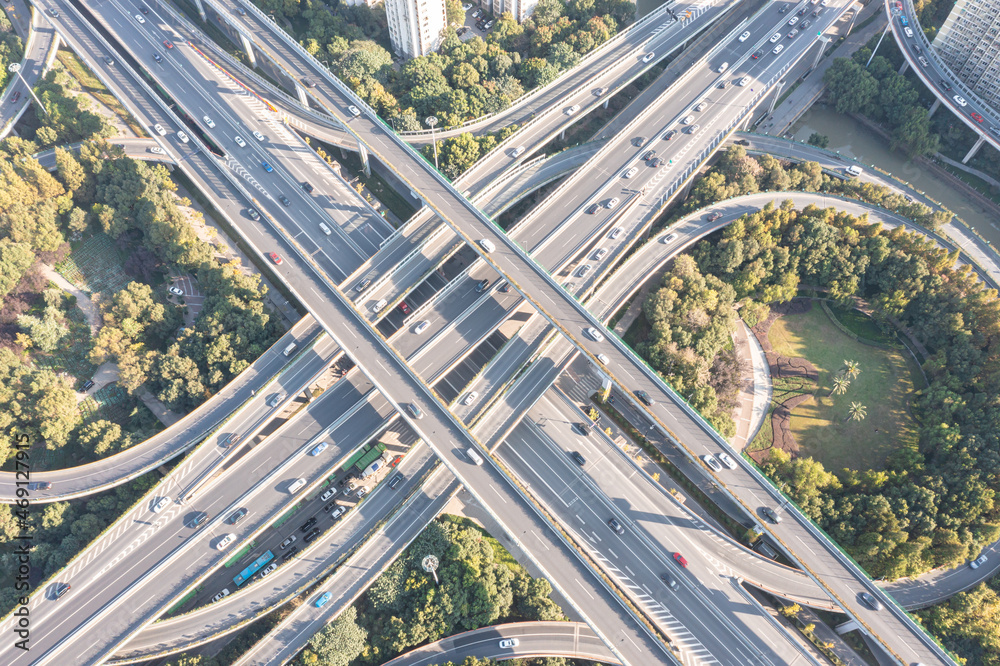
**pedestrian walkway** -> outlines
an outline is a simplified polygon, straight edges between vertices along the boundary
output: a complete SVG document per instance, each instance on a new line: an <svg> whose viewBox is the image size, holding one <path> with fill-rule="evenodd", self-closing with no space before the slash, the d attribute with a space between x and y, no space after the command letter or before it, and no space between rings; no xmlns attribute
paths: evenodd
<svg viewBox="0 0 1000 666"><path fill-rule="evenodd" d="M735 412L736 434L730 443L736 451L741 451L755 438L767 416L773 393L770 371L764 352L755 336L741 319L738 323L733 337L739 359L746 359L749 365L749 374L744 377L741 386L738 407Z"/></svg>
<svg viewBox="0 0 1000 666"><path fill-rule="evenodd" d="M42 272L47 279L55 284L61 289L71 294L76 298L76 302L90 327L92 336L96 335L102 324L102 318L98 306L91 300L90 296L60 274L52 266L42 265Z"/></svg>

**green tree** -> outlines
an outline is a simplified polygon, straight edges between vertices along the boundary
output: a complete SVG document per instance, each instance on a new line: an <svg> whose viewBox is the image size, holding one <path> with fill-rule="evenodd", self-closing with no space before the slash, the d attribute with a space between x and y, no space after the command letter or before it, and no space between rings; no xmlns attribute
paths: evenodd
<svg viewBox="0 0 1000 666"><path fill-rule="evenodd" d="M846 377L842 375L838 375L833 380L833 387L830 394L842 395L846 392L850 385L850 380Z"/></svg>
<svg viewBox="0 0 1000 666"><path fill-rule="evenodd" d="M465 18L465 12L462 7L462 0L446 0L445 4L447 21L449 24L458 25L463 25Z"/></svg>
<svg viewBox="0 0 1000 666"><path fill-rule="evenodd" d="M890 146L893 150L903 147L911 158L921 155L931 155L939 151L940 145L940 137L931 131L930 120L921 106L912 106L901 113L901 119L892 131Z"/></svg>
<svg viewBox="0 0 1000 666"><path fill-rule="evenodd" d="M368 632L357 624L357 609L352 604L342 614L312 637L302 661L307 664L322 664L326 666L346 666L360 655L368 643Z"/></svg>
<svg viewBox="0 0 1000 666"><path fill-rule="evenodd" d="M867 409L863 404L856 402L852 402L849 408L849 412L847 418L844 420L852 420L859 421L864 420L867 414Z"/></svg>
<svg viewBox="0 0 1000 666"><path fill-rule="evenodd" d="M838 113L866 112L878 93L879 89L878 81L859 64L850 59L838 57L824 75L824 81L827 85L830 98L835 100L835 108Z"/></svg>
<svg viewBox="0 0 1000 666"><path fill-rule="evenodd" d="M807 141L808 144L816 146L820 148L826 148L829 143L829 137L818 133L814 132L809 137Z"/></svg>

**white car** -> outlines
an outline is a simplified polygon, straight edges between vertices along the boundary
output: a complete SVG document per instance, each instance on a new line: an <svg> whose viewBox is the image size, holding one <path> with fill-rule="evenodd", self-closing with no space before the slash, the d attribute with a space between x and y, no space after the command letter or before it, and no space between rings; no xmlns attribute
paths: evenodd
<svg viewBox="0 0 1000 666"><path fill-rule="evenodd" d="M314 457L319 455L328 448L328 442L322 442L319 444L310 451L309 455Z"/></svg>
<svg viewBox="0 0 1000 666"><path fill-rule="evenodd" d="M976 569L983 565L988 560L987 556L984 554L978 558L970 563L970 568Z"/></svg>
<svg viewBox="0 0 1000 666"><path fill-rule="evenodd" d="M636 167L630 167L623 175L624 178L631 178L634 176L638 173L638 168Z"/></svg>
<svg viewBox="0 0 1000 666"><path fill-rule="evenodd" d="M170 286L168 290L171 294L178 296L183 296L184 292L179 288L174 286Z"/></svg>
<svg viewBox="0 0 1000 666"><path fill-rule="evenodd" d="M236 142L241 148L245 148L247 144L246 143L240 136L236 135L234 138L235 144Z"/></svg>
<svg viewBox="0 0 1000 666"><path fill-rule="evenodd" d="M472 405L479 396L478 392L472 390L466 397L463 401L463 405L468 406Z"/></svg>
<svg viewBox="0 0 1000 666"><path fill-rule="evenodd" d="M728 62L725 62L717 68L717 73L721 73L725 72L728 68L729 64Z"/></svg>
<svg viewBox="0 0 1000 666"><path fill-rule="evenodd" d="M225 535L216 545L216 549L221 551L224 550L235 541L236 537L234 534L230 533Z"/></svg>
<svg viewBox="0 0 1000 666"><path fill-rule="evenodd" d="M612 209L620 202L620 198L619 197L615 197L611 199L610 199L605 206L608 209Z"/></svg>
<svg viewBox="0 0 1000 666"><path fill-rule="evenodd" d="M594 260L599 261L607 254L608 250L605 248L599 248L593 255Z"/></svg>
<svg viewBox="0 0 1000 666"><path fill-rule="evenodd" d="M306 479L302 478L298 478L291 483L288 488L288 494L294 494L303 488L306 484Z"/></svg>
<svg viewBox="0 0 1000 666"><path fill-rule="evenodd" d="M666 236L662 239L662 243L666 244L671 242L677 238L675 237L677 237L675 233L671 233Z"/></svg>
<svg viewBox="0 0 1000 666"><path fill-rule="evenodd" d="M253 135L258 142L263 142L266 140L265 139L264 135L257 131L253 131Z"/></svg>
<svg viewBox="0 0 1000 666"><path fill-rule="evenodd" d="M207 116L203 116L203 121L207 124L209 128L213 128L215 127L215 123L214 122L210 117L206 115Z"/></svg>
<svg viewBox="0 0 1000 666"><path fill-rule="evenodd" d="M646 63L650 62L655 56L655 52L649 52L643 57L642 62Z"/></svg>
<svg viewBox="0 0 1000 666"><path fill-rule="evenodd" d="M727 454L723 452L717 453L717 458L727 467L731 469L737 469L737 465L735 461Z"/></svg>
<svg viewBox="0 0 1000 666"><path fill-rule="evenodd" d="M507 638L509 639L504 639L499 642L499 648L511 648L518 647L519 643L518 639L514 638Z"/></svg>
<svg viewBox="0 0 1000 666"><path fill-rule="evenodd" d="M485 252L490 253L496 249L493 243L488 239L481 239L477 242Z"/></svg>
<svg viewBox="0 0 1000 666"><path fill-rule="evenodd" d="M789 19L787 23L789 26L793 26L797 24L799 20L798 16L794 16Z"/></svg>
<svg viewBox="0 0 1000 666"><path fill-rule="evenodd" d="M577 274L578 277L583 277L587 275L592 268L592 265L586 264L578 269Z"/></svg>
<svg viewBox="0 0 1000 666"><path fill-rule="evenodd" d="M154 146L149 148L149 152L150 152L154 154L165 154L163 149L158 146Z"/></svg>
<svg viewBox="0 0 1000 666"><path fill-rule="evenodd" d="M136 13L135 18L138 23L143 24L145 23L145 19L143 18L141 14L137 14Z"/></svg>
<svg viewBox="0 0 1000 666"><path fill-rule="evenodd" d="M511 152L511 156L512 158L516 158L518 157L525 152L525 148L524 146L520 146L516 148Z"/></svg>
<svg viewBox="0 0 1000 666"><path fill-rule="evenodd" d="M213 603L218 601L230 594L230 592L227 587L213 597L212 600Z"/></svg>
<svg viewBox="0 0 1000 666"><path fill-rule="evenodd" d="M361 112L359 108L353 105L349 105L348 110L352 116L356 117L360 117L361 116Z"/></svg>
<svg viewBox="0 0 1000 666"><path fill-rule="evenodd" d="M750 31L745 31L745 32L741 34L739 38L739 42L744 42L749 38L751 34Z"/></svg>
<svg viewBox="0 0 1000 666"><path fill-rule="evenodd" d="M742 86L746 86L751 81L751 77L749 76L743 76L737 83L737 85Z"/></svg>
<svg viewBox="0 0 1000 666"><path fill-rule="evenodd" d="M182 131L178 131L176 134L177 138L181 141L186 144L189 142L189 138L187 134L186 133Z"/></svg>
<svg viewBox="0 0 1000 666"><path fill-rule="evenodd" d="M463 11L468 12L474 6L470 3L467 3L463 4Z"/></svg>
<svg viewBox="0 0 1000 666"><path fill-rule="evenodd" d="M624 229L621 227L617 227L612 229L608 237L613 240L619 237L623 233Z"/></svg>
<svg viewBox="0 0 1000 666"><path fill-rule="evenodd" d="M783 51L785 45L779 44L771 51L776 55Z"/></svg>
<svg viewBox="0 0 1000 666"><path fill-rule="evenodd" d="M163 126L159 124L155 124L153 127L154 129L159 135L164 136L166 135L166 131L163 127Z"/></svg>
<svg viewBox="0 0 1000 666"><path fill-rule="evenodd" d="M964 107L967 105L967 101L962 97L959 95L954 95L953 98L960 106Z"/></svg>
<svg viewBox="0 0 1000 666"><path fill-rule="evenodd" d="M604 339L604 337L596 328L590 327L586 329L586 333L596 342L602 342Z"/></svg>
<svg viewBox="0 0 1000 666"><path fill-rule="evenodd" d="M702 102L693 108L694 112L700 112L707 108L708 104L707 102Z"/></svg>
<svg viewBox="0 0 1000 666"><path fill-rule="evenodd" d="M703 461L716 473L721 472L723 468L716 458L709 454L707 454L702 456Z"/></svg>
<svg viewBox="0 0 1000 666"><path fill-rule="evenodd" d="M277 569L278 563L274 562L261 571L260 578L264 578Z"/></svg>
<svg viewBox="0 0 1000 666"><path fill-rule="evenodd" d="M424 320L417 324L414 330L414 334L420 334L424 332L428 328L430 324L429 320Z"/></svg>
<svg viewBox="0 0 1000 666"><path fill-rule="evenodd" d="M604 354L598 354L596 358L597 358L599 362L606 365L609 363L610 359Z"/></svg>
<svg viewBox="0 0 1000 666"><path fill-rule="evenodd" d="M387 299L381 299L375 303L372 307L372 312L377 313L381 311L387 304Z"/></svg>
<svg viewBox="0 0 1000 666"><path fill-rule="evenodd" d="M780 32L775 34L770 38L769 42L774 43L781 39L782 35Z"/></svg>
<svg viewBox="0 0 1000 666"><path fill-rule="evenodd" d="M156 503L153 507L152 510L153 513L158 513L162 511L168 505L170 501L168 497L161 497Z"/></svg>
<svg viewBox="0 0 1000 666"><path fill-rule="evenodd" d="M564 114L568 116L573 116L579 111L580 107L579 105L574 105L564 109Z"/></svg>

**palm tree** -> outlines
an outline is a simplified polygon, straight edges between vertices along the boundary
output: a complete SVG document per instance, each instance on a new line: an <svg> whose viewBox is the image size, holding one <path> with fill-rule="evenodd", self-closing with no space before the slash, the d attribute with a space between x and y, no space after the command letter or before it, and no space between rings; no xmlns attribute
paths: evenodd
<svg viewBox="0 0 1000 666"><path fill-rule="evenodd" d="M833 387L831 394L843 395L850 385L850 380L843 375L839 375L833 379Z"/></svg>
<svg viewBox="0 0 1000 666"><path fill-rule="evenodd" d="M843 362L845 366L844 374L852 378L856 377L860 371L860 365L858 362L851 360L846 360Z"/></svg>
<svg viewBox="0 0 1000 666"><path fill-rule="evenodd" d="M848 417L844 420L852 419L858 421L863 420L866 416L867 412L867 408L859 402L852 402L850 407Z"/></svg>

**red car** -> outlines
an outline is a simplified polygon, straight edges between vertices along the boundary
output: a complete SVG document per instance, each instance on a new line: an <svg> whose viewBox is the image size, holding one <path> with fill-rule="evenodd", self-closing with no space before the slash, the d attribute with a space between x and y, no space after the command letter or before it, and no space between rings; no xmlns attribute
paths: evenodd
<svg viewBox="0 0 1000 666"><path fill-rule="evenodd" d="M19 91L15 91L17 92L14 92L11 98L11 103L15 103L19 100L21 96L21 92Z"/></svg>
<svg viewBox="0 0 1000 666"><path fill-rule="evenodd" d="M673 556L676 562L680 564L682 567L687 568L689 562L678 552L674 552Z"/></svg>
<svg viewBox="0 0 1000 666"><path fill-rule="evenodd" d="M407 303L404 301L405 302L401 302L399 306L399 310L404 314L408 314L412 311L411 310Z"/></svg>
<svg viewBox="0 0 1000 666"><path fill-rule="evenodd" d="M168 49L170 49L174 48L173 44L168 40L164 40L163 42L164 46Z"/></svg>
<svg viewBox="0 0 1000 666"><path fill-rule="evenodd" d="M976 121L980 123L984 122L984 120L982 116L976 112L975 113L974 111L970 113L971 117Z"/></svg>
<svg viewBox="0 0 1000 666"><path fill-rule="evenodd" d="M283 263L282 257L274 252L269 253L269 257L275 265L279 265Z"/></svg>

